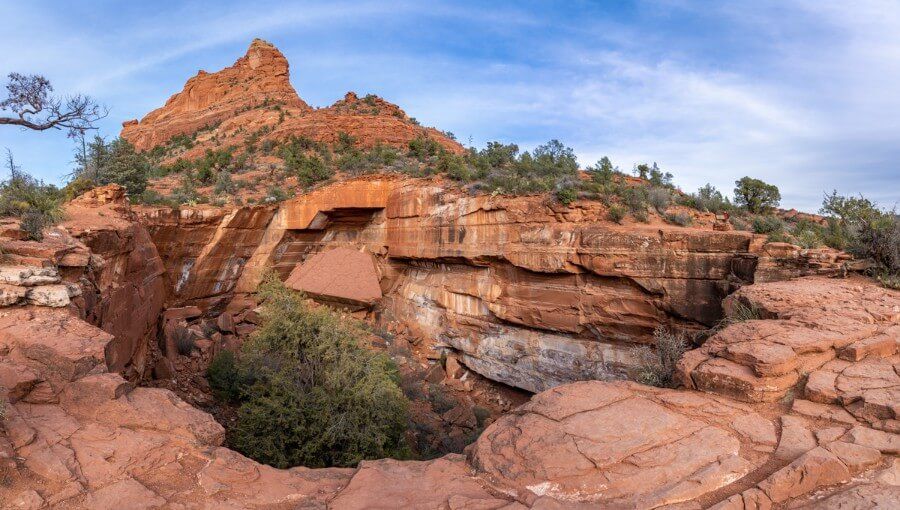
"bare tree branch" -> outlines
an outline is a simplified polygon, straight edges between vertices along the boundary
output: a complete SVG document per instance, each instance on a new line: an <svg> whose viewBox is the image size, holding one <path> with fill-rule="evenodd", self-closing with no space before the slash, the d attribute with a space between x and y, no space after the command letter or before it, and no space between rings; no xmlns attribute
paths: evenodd
<svg viewBox="0 0 900 510"><path fill-rule="evenodd" d="M79 94L62 99L51 95L53 88L49 81L41 75L31 75L27 76L17 73L9 73L9 81L6 86L8 97L0 103L0 111L12 112L12 116L0 116L0 125L14 125L38 131L53 129L66 129L70 138L87 130L97 129L93 124L108 115L108 109L99 105L89 96Z"/></svg>

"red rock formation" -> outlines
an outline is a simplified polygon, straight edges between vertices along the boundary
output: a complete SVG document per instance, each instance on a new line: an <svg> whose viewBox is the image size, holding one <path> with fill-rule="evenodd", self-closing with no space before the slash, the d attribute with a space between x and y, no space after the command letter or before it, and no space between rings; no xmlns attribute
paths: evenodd
<svg viewBox="0 0 900 510"><path fill-rule="evenodd" d="M0 290L1 301L7 306L25 302L36 305L68 308L114 336L105 353L110 367L119 372L133 366L128 376L135 377L143 372L149 342L155 338L157 319L162 307L165 295L163 276L165 269L147 230L136 219L127 202L123 188L115 184L94 189L65 206L65 220L58 227L46 232L42 242L0 238L6 267L0 267L0 278L5 284Z"/></svg>
<svg viewBox="0 0 900 510"><path fill-rule="evenodd" d="M66 220L60 225L89 248L96 266L100 271L95 306L87 306L85 312L90 321L115 337L107 352L110 369L120 371L131 364L136 371L135 376L143 373L149 342L155 340L157 320L162 310L165 297L164 275L165 269L154 244L146 228L138 222L125 197L124 189L116 184L93 189L68 203L65 209Z"/></svg>
<svg viewBox="0 0 900 510"><path fill-rule="evenodd" d="M290 111L301 112L310 110L309 106L301 100L289 82L289 68L287 60L279 50L269 43L260 39L254 39L245 55L236 61L232 66L211 74L201 70L186 83L183 90L169 98L165 105L147 114L140 122L130 121L123 123L122 137L134 144L138 150L145 150L167 142L174 136L193 133L202 128L214 125L233 117L240 112L252 109L264 104L280 105Z"/></svg>
<svg viewBox="0 0 900 510"><path fill-rule="evenodd" d="M304 292L310 296L325 300L358 307L369 307L382 297L377 271L370 254L346 248L334 248L314 255L293 270L284 283L289 288Z"/></svg>
<svg viewBox="0 0 900 510"><path fill-rule="evenodd" d="M226 300L234 293L253 293L263 271L274 268L285 278L311 255L340 246L375 256L383 298L378 306L395 320L415 325L427 337L460 351L464 364L487 377L536 392L568 381L619 376L635 365L631 346L652 341L652 331L661 325L696 333L713 325L721 318L721 301L740 282L764 281L836 271L842 261L830 251L804 250L781 243L767 243L753 233L639 224L622 226L605 221L606 209L601 203L584 201L567 208L540 197L468 196L432 182L382 174L341 181L283 203L268 215L250 213L261 208L243 208L227 213L212 209L146 210L145 220L168 267L175 302L203 304ZM228 224L227 234L213 236Z"/></svg>
<svg viewBox="0 0 900 510"><path fill-rule="evenodd" d="M796 280L759 284L742 288L725 300L724 307L728 315L736 316L750 310L760 320L747 320L728 326L709 339L700 349L686 353L678 367L686 386L750 402L775 401L799 387L807 374L805 396L811 400L829 404L840 403L857 418L873 426L899 432L900 428L895 404L900 400L900 377L892 369L900 360L900 292L882 288L862 278L840 280L812 277Z"/></svg>
<svg viewBox="0 0 900 510"><path fill-rule="evenodd" d="M776 419L768 407L757 408L722 397L693 391L650 388L633 383L583 382L561 386L534 396L531 401L487 427L465 458L456 454L429 461L367 460L354 469L275 469L259 464L221 446L225 430L207 414L191 408L168 390L131 387L120 375L105 372L104 352L112 337L63 310L35 307L0 310L0 399L7 401L0 436L0 468L6 482L0 485L0 501L15 508L120 508L123 503L135 508L273 508L290 507L371 508L375 505L409 508L647 508L682 504L689 508L745 509L795 506L818 501L864 507L867 501L885 502L888 508L898 501L900 435L873 429L833 412L809 416L807 406L796 405Z"/></svg>
<svg viewBox="0 0 900 510"><path fill-rule="evenodd" d="M149 113L141 121L132 120L124 122L121 136L135 145L138 150L146 150L165 144L176 135L192 135L205 128L205 132L195 138L195 147L178 156L190 158L202 155L206 149L232 145L242 147L246 138L254 133L263 133L263 139L282 139L292 136L304 136L320 142L335 143L340 133L346 133L356 138L360 146L371 147L378 142L405 148L409 141L421 136L429 136L451 151L462 152L463 147L435 129L421 127L395 105L373 95L360 99L352 92L328 108L311 109L297 94L290 83L288 62L277 48L265 41L254 39L245 56L237 60L234 65L212 74L202 71L188 81L182 91L172 96L165 105Z"/></svg>

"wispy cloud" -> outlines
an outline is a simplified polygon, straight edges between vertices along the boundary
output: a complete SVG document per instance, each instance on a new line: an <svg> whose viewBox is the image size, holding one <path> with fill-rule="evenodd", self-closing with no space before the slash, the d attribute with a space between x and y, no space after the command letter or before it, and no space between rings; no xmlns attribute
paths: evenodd
<svg viewBox="0 0 900 510"><path fill-rule="evenodd" d="M424 121L478 143L498 139L528 147L556 137L574 146L584 165L608 154L625 169L640 161L656 161L676 174L677 181L690 190L709 181L726 190L742 175L755 175L782 186L785 205L815 210L824 190L835 188L845 193L863 192L888 205L898 202L900 143L900 5L892 0L866 0L850 3L833 0L764 0L715 4L685 0L639 0L623 7L603 3L477 2L270 2L252 5L227 1L108 9L81 23L79 5L0 1L16 22L0 38L3 47L18 49L0 56L0 70L42 71L63 89L94 94L112 106L113 115L103 127L107 134L118 132L118 122L157 106L199 68L214 70L231 63L254 36L272 39L286 52L299 93L315 104L328 104L347 90L378 92ZM69 160L68 143L54 138L2 131L0 145L10 145L30 167L48 177L57 176ZM53 37L29 38L28 26L42 26Z"/></svg>

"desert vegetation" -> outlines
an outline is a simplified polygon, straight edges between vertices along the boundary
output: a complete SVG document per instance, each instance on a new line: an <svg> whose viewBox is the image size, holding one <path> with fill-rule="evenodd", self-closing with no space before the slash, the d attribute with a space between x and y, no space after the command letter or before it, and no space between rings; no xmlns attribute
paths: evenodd
<svg viewBox="0 0 900 510"><path fill-rule="evenodd" d="M252 458L277 467L306 466L352 466L364 459L407 456L409 452L404 435L407 428L407 402L400 388L396 369L386 354L373 351L361 344L362 332L358 326L325 307L311 307L300 294L286 288L275 275L269 275L258 290L263 302L263 324L243 346L238 356L222 352L210 365L208 376L211 386L219 397L239 405L237 422L230 432L229 442L231 446Z"/></svg>
<svg viewBox="0 0 900 510"><path fill-rule="evenodd" d="M59 190L55 186L47 184L33 177L16 164L11 152L7 151L6 168L11 176L0 184L0 217L15 217L20 219L21 230L25 233L27 239L39 241L43 238L43 230L62 219L62 210L60 204L62 196Z"/></svg>
<svg viewBox="0 0 900 510"><path fill-rule="evenodd" d="M688 350L689 344L682 334L673 332L665 328L661 327L654 331L653 337L655 347L641 346L634 349L634 356L638 362L635 379L640 383L659 387L673 387L677 386L674 376L677 364L684 352Z"/></svg>

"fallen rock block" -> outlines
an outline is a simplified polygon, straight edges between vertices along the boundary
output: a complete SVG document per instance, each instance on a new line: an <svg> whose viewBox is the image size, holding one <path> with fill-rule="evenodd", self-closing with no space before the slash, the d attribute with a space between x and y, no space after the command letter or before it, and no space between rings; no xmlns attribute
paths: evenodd
<svg viewBox="0 0 900 510"><path fill-rule="evenodd" d="M219 315L216 320L216 326L218 330L224 333L234 333L235 327L235 323L233 317L230 313L225 312Z"/></svg>
<svg viewBox="0 0 900 510"><path fill-rule="evenodd" d="M360 307L367 307L382 297L378 276L371 254L347 248L336 248L315 254L293 270L285 282L288 288L305 292L314 298L334 301Z"/></svg>

